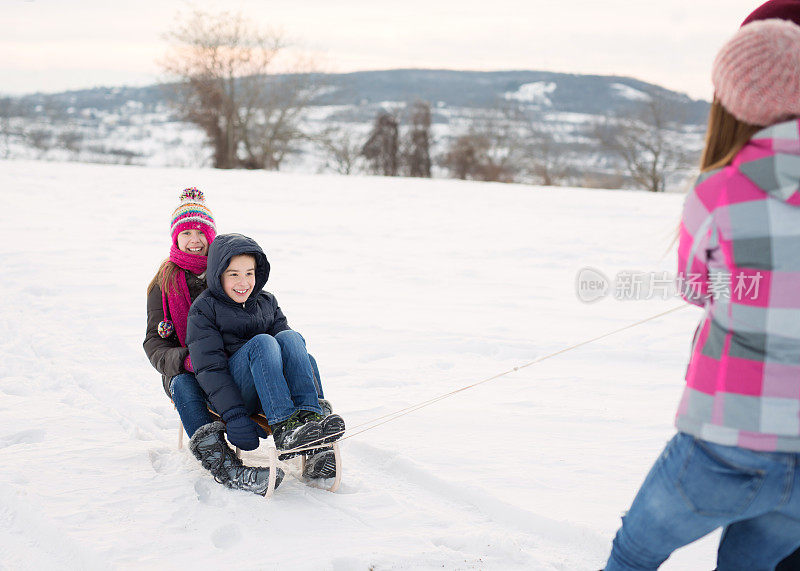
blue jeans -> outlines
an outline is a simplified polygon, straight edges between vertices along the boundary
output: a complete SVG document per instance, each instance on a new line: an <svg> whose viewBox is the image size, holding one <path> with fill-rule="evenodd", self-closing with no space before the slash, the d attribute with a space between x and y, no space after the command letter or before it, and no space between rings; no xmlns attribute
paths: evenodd
<svg viewBox="0 0 800 571"><path fill-rule="evenodd" d="M194 374L190 373L181 373L170 380L169 390L186 433L190 438L198 428L213 421L212 417L209 411L207 398L205 393L200 386Z"/></svg>
<svg viewBox="0 0 800 571"><path fill-rule="evenodd" d="M169 388L172 399L175 405L185 431L190 438L199 427L211 422L213 418L209 412L210 404L205 393L200 386L194 374L186 372L175 376L171 378ZM314 381L317 392L319 398L324 398L318 366L313 356L309 354L308 356L314 375Z"/></svg>
<svg viewBox="0 0 800 571"><path fill-rule="evenodd" d="M233 355L228 360L229 370L242 395L245 406L250 414L263 411L270 425L287 420L297 409L321 413L313 370L302 335L292 330L285 330L273 336L262 334L254 336Z"/></svg>
<svg viewBox="0 0 800 571"><path fill-rule="evenodd" d="M769 570L800 545L800 453L759 452L737 447L720 445L697 439L684 433L678 433L669 442L644 481L614 540L606 571L656 569L673 551L698 539L719 527L724 527L717 554L718 571L741 570Z"/></svg>

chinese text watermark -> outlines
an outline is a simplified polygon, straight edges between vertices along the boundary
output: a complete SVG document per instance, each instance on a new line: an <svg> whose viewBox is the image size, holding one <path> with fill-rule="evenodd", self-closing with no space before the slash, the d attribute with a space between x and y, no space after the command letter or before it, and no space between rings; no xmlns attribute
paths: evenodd
<svg viewBox="0 0 800 571"><path fill-rule="evenodd" d="M619 271L611 281L601 270L584 266L576 275L576 293L578 298L585 303L590 303L609 296L621 301L667 299L683 296L687 298L700 300L706 298L732 300L742 302L758 300L763 276L760 272L746 273L742 271L735 273L714 271L708 274L689 273L676 275L666 271Z"/></svg>

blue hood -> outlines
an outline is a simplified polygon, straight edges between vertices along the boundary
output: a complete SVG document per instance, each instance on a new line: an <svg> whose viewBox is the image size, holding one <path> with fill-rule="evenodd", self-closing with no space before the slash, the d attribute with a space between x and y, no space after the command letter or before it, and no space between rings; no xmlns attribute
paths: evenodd
<svg viewBox="0 0 800 571"><path fill-rule="evenodd" d="M233 301L224 291L221 284L221 276L234 256L245 254L254 255L256 262L255 287L247 301L254 299L267 283L270 270L270 265L264 252L254 240L241 234L223 234L216 236L209 249L206 277L208 288L216 298L233 303Z"/></svg>

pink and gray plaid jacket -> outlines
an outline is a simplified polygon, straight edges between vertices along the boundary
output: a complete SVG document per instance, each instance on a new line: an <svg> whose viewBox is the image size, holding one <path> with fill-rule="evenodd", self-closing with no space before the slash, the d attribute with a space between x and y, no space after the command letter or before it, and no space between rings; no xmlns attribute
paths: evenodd
<svg viewBox="0 0 800 571"><path fill-rule="evenodd" d="M686 200L680 228L678 283L685 301L705 307L705 315L696 331L686 377L686 386L676 417L677 429L711 442L756 450L800 452L800 121L792 120L759 131L727 167L703 174Z"/></svg>

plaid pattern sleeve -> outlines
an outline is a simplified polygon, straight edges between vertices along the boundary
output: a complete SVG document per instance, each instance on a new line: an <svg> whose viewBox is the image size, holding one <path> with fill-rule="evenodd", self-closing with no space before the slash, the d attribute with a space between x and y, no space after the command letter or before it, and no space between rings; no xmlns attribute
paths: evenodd
<svg viewBox="0 0 800 571"><path fill-rule="evenodd" d="M728 167L702 176L686 199L681 226L678 259L683 298L707 309L696 332L686 376L686 386L676 416L676 428L705 440L757 450L800 451L800 123L796 119L758 132ZM689 291L692 277L700 285Z"/></svg>
<svg viewBox="0 0 800 571"><path fill-rule="evenodd" d="M701 193L695 188L686 196L679 231L678 262L678 291L687 302L703 307L709 297L710 289L707 261L718 246L716 238L716 228L713 214L714 204L705 202L710 198L715 198L715 193ZM698 181L697 186L701 185L704 180L709 179L708 175L703 175Z"/></svg>

